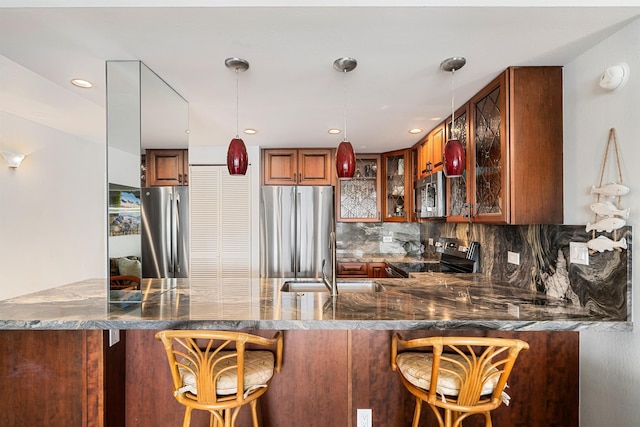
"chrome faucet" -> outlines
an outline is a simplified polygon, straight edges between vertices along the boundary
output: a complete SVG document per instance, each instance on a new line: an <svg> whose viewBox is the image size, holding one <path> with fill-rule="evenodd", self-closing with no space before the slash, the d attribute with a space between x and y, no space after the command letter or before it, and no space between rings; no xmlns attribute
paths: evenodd
<svg viewBox="0 0 640 427"><path fill-rule="evenodd" d="M337 253L336 244L336 234L334 230L330 234L329 251L330 249L331 262L332 266L331 279L328 278L325 269L326 261L324 258L322 261L322 277L324 284L328 289L332 297L336 297L338 293L336 275L337 260L336 251Z"/></svg>

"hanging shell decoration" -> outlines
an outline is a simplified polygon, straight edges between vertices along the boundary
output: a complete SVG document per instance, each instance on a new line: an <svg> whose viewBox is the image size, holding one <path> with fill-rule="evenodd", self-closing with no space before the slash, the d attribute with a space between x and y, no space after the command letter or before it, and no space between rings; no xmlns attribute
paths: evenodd
<svg viewBox="0 0 640 427"><path fill-rule="evenodd" d="M627 242L624 237L617 241L617 230L625 226L630 214L630 208L625 209L621 208L621 197L627 195L630 191L629 187L622 184L622 173L615 129L611 128L609 134L609 136L605 151L599 185L591 187L590 194L596 195L596 201L590 205L590 209L596 215L593 223L587 223L586 228L586 232L592 232L592 239L587 242L587 246L591 254L598 252L613 251L613 250L620 251L627 249ZM612 144L615 156L617 162L618 182L613 182L606 184L602 183L607 162L608 154ZM596 237L596 232L613 232L613 239L602 235ZM601 200L601 197L612 199L617 198L617 205L607 200Z"/></svg>

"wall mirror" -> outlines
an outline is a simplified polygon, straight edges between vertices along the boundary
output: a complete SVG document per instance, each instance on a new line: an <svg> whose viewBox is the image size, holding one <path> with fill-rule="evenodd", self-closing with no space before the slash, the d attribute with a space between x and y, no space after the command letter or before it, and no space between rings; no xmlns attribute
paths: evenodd
<svg viewBox="0 0 640 427"><path fill-rule="evenodd" d="M170 241L172 235L180 231L188 232L188 213L183 213L184 219L182 223L167 210L166 204L155 205L148 202L152 189L147 180L149 169L149 152L153 153L154 166L162 172L178 160L167 155L176 152L180 153L183 193L187 190L188 152L188 103L173 89L141 61L106 61L107 89L107 165L108 207L108 236L109 300L113 302L138 302L142 300L141 283L143 278L154 277L167 278L188 277L188 245L178 246ZM169 196L172 200L179 199L181 205L188 208L188 192L181 196ZM174 259L181 255L184 263L176 268ZM161 235L154 235L154 229L161 230ZM150 245L158 245L150 249Z"/></svg>

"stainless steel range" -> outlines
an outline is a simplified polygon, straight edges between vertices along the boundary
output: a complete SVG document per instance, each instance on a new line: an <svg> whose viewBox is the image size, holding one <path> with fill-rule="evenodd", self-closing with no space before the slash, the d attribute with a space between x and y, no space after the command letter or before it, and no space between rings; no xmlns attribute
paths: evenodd
<svg viewBox="0 0 640 427"><path fill-rule="evenodd" d="M388 277L408 278L410 273L427 272L458 273L474 273L479 272L480 244L476 242L451 238L440 238L436 243L436 252L440 255L438 260L434 261L398 262L391 262L387 263L386 273Z"/></svg>

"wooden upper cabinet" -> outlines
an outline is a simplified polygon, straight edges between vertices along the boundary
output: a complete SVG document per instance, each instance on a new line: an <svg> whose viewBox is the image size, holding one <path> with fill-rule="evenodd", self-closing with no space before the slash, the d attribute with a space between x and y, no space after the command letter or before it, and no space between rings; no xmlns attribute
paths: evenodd
<svg viewBox="0 0 640 427"><path fill-rule="evenodd" d="M416 165L416 178L420 179L425 177L432 173L443 169L442 162L442 155L446 139L445 132L445 123L443 122L431 131L422 139L418 142L416 152L417 156Z"/></svg>
<svg viewBox="0 0 640 427"><path fill-rule="evenodd" d="M443 155L444 145L446 140L445 129L445 124L443 123L436 128L429 134L431 143L432 155L432 172L440 171L443 170Z"/></svg>
<svg viewBox="0 0 640 427"><path fill-rule="evenodd" d="M264 149L262 153L263 181L264 185L332 185L332 180L331 170L332 149Z"/></svg>
<svg viewBox="0 0 640 427"><path fill-rule="evenodd" d="M416 145L415 153L416 157L416 166L415 164L416 171L415 178L416 180L421 179L427 176L429 169L430 165L431 157L429 153L430 146L429 141L429 136L427 133Z"/></svg>
<svg viewBox="0 0 640 427"><path fill-rule="evenodd" d="M353 179L339 179L336 184L336 221L341 222L377 222L381 221L381 190L380 155L374 154L356 154L356 167Z"/></svg>
<svg viewBox="0 0 640 427"><path fill-rule="evenodd" d="M396 222L408 222L412 220L410 213L413 205L412 198L413 187L411 178L413 176L410 170L412 163L412 149L404 149L382 154L383 182L383 221Z"/></svg>
<svg viewBox="0 0 640 427"><path fill-rule="evenodd" d="M468 140L466 144L467 170L462 178L448 178L448 220L514 224L561 224L563 220L563 132L562 67L509 67L468 102ZM453 180L464 180L464 185L454 184ZM466 204L460 199L466 190Z"/></svg>
<svg viewBox="0 0 640 427"><path fill-rule="evenodd" d="M146 169L146 182L148 186L188 186L188 150L184 149L147 149L145 157Z"/></svg>

